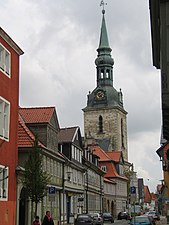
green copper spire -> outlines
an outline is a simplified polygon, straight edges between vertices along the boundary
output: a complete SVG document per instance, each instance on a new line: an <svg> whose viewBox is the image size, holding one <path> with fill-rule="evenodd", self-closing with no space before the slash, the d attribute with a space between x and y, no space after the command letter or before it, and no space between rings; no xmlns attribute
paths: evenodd
<svg viewBox="0 0 169 225"><path fill-rule="evenodd" d="M97 85L95 89L91 92L89 92L87 102L87 107L83 110L89 110L94 108L97 109L106 108L119 107L123 110L123 96L121 90L118 92L113 86L113 69L114 61L111 55L112 50L109 45L108 37L105 18L105 11L104 6L107 4L102 0L100 6L103 6L102 15L101 30L99 44L97 51L98 52L96 60L95 59L97 78Z"/></svg>
<svg viewBox="0 0 169 225"><path fill-rule="evenodd" d="M99 47L97 50L98 54L96 59L95 62L97 70L97 86L113 86L113 73L112 69L113 67L114 61L111 56L111 47L110 49L109 44L107 32L105 18L105 11L103 8L102 12L103 16L102 17L102 21L100 38ZM104 5L105 3L103 2L102 4Z"/></svg>
<svg viewBox="0 0 169 225"><path fill-rule="evenodd" d="M104 13L105 15L105 11L103 8L102 12L103 16L102 19L102 23L101 30L100 39L99 48L110 48L109 45L108 37L107 32L105 20Z"/></svg>

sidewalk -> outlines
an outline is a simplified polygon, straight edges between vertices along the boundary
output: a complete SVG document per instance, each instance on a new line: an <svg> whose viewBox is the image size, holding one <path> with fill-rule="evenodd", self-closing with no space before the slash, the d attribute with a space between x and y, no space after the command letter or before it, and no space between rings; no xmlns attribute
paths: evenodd
<svg viewBox="0 0 169 225"><path fill-rule="evenodd" d="M156 225L167 225L167 218L164 216L160 216L160 221L156 221Z"/></svg>

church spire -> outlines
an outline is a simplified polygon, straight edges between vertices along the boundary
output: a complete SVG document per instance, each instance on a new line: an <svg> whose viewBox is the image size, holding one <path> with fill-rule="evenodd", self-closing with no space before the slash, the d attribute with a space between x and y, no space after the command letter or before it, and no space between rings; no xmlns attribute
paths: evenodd
<svg viewBox="0 0 169 225"><path fill-rule="evenodd" d="M108 38L106 25L105 18L105 12L104 5L105 5L104 1L101 1L101 7L103 4L102 17L102 22L101 29L99 46L97 50L98 54L96 59L95 62L97 70L97 86L104 86L108 85L109 86L113 86L113 73L112 69L113 67L114 61L111 56L111 53L112 49L110 48Z"/></svg>

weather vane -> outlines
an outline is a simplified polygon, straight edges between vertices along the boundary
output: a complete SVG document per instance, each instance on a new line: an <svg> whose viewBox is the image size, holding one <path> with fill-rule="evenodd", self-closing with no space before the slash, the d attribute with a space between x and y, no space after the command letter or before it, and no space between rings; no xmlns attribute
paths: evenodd
<svg viewBox="0 0 169 225"><path fill-rule="evenodd" d="M103 6L103 10L104 10L104 6L108 4L103 1L105 0L101 0L100 6Z"/></svg>

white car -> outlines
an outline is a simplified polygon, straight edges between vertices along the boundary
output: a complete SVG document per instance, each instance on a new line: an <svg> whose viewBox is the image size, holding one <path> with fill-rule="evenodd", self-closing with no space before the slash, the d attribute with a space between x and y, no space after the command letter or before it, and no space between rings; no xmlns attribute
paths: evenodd
<svg viewBox="0 0 169 225"><path fill-rule="evenodd" d="M103 219L100 213L90 213L91 217L93 218L94 222L95 225L103 225Z"/></svg>

